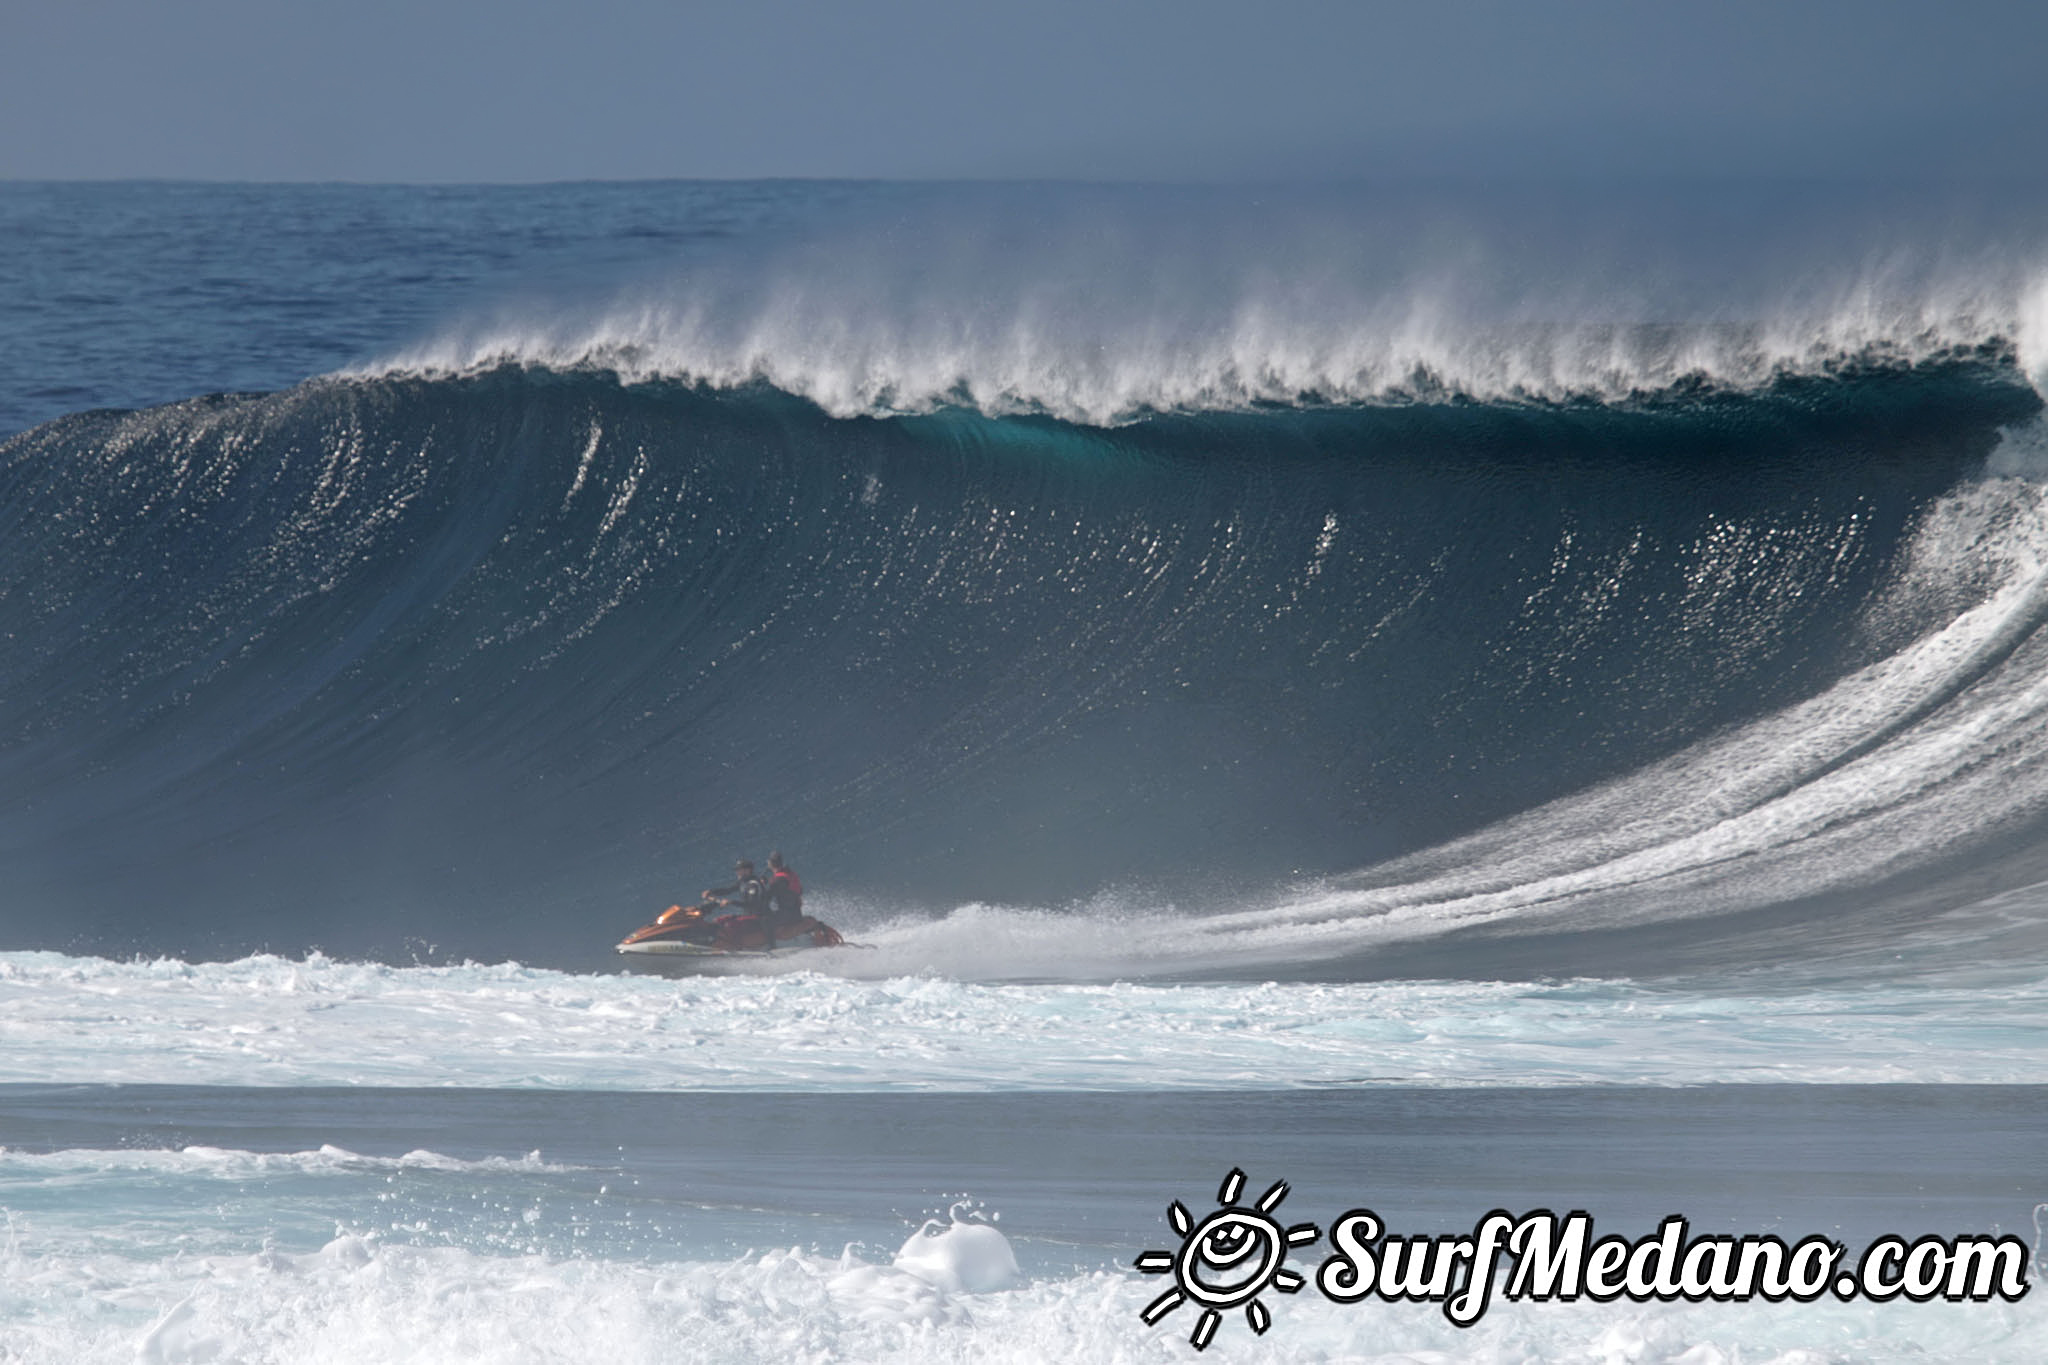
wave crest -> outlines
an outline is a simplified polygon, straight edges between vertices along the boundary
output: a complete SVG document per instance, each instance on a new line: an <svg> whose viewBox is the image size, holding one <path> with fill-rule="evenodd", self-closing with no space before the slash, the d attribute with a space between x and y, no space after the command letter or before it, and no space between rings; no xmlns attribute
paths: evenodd
<svg viewBox="0 0 2048 1365"><path fill-rule="evenodd" d="M1268 405L1627 401L1704 387L1750 392L1790 377L1986 354L2039 375L2048 351L2048 282L2036 246L2006 237L1965 246L1951 229L1879 234L1884 215L1839 208L1799 221L1745 218L1722 204L1437 204L1415 196L1259 206L1136 193L1091 200L1078 191L965 203L953 196L681 263L599 299L531 300L467 322L351 373L448 377L509 365L612 372L629 382L671 380L721 389L766 385L809 399L834 416L895 415L951 407L1109 425L1153 413L1234 410Z"/></svg>

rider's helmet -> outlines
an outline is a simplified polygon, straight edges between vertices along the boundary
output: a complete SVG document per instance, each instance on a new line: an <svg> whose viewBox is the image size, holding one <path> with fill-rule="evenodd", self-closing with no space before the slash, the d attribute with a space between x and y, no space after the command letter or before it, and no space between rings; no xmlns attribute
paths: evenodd
<svg viewBox="0 0 2048 1365"><path fill-rule="evenodd" d="M752 874L755 870L754 865L750 860L744 859L739 859L735 865L735 872L741 874Z"/></svg>
<svg viewBox="0 0 2048 1365"><path fill-rule="evenodd" d="M769 852L766 859L768 867L774 870L782 870L785 864L782 853L778 850Z"/></svg>

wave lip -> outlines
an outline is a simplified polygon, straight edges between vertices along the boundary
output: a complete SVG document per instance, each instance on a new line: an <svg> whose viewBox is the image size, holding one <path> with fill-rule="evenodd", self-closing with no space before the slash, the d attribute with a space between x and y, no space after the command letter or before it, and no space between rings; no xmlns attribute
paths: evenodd
<svg viewBox="0 0 2048 1365"><path fill-rule="evenodd" d="M2048 372L2048 250L2032 227L1963 226L1915 207L1845 203L1796 213L1769 195L1740 207L1709 193L1692 202L1448 203L1418 194L1286 196L1256 207L1211 197L1047 188L981 203L965 192L842 220L650 274L610 294L527 302L471 317L347 374L446 377L509 365L612 372L630 383L667 380L719 389L770 385L843 417L921 413L947 407L1111 425L1155 413L1236 410L1264 405L1627 401L1707 387L1750 392L1789 377L1997 353L2035 379Z"/></svg>
<svg viewBox="0 0 2048 1365"><path fill-rule="evenodd" d="M460 378L509 367L609 374L628 384L675 382L711 390L773 389L809 401L836 418L905 416L959 407L989 416L1044 416L1085 425L1112 426L1159 414L1244 411L1262 408L1470 403L1557 405L1642 403L1712 392L1756 392L1795 379L1966 361L2020 364L2013 327L1978 318L1830 319L1805 330L1777 325L1560 325L1475 330L1414 316L1387 330L1369 323L1348 328L1291 332L1252 308L1234 326L1210 337L1056 338L1036 334L1023 320L991 337L963 328L904 335L856 336L844 321L809 318L726 338L695 314L609 319L587 329L490 332L432 343L348 372L349 378ZM791 340L783 330L833 337L835 344Z"/></svg>

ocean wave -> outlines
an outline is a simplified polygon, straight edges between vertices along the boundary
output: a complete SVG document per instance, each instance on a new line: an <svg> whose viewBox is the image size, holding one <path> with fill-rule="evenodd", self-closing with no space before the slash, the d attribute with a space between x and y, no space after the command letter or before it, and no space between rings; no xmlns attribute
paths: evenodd
<svg viewBox="0 0 2048 1365"><path fill-rule="evenodd" d="M613 373L628 382L675 381L723 390L765 385L803 398L840 417L921 413L947 408L1112 425L1156 413L1232 411L1271 405L1631 402L1706 388L1748 393L1791 378L1994 354L2037 381L2048 372L2048 252L2024 231L1960 231L1917 207L1845 205L1806 216L1701 197L1681 206L1624 197L1580 203L1439 201L1420 193L1323 197L1276 193L1271 204L1233 202L1228 196L1050 187L985 203L963 190L825 221L805 232L649 273L613 291L528 300L465 317L345 374L447 377L510 365Z"/></svg>
<svg viewBox="0 0 2048 1365"><path fill-rule="evenodd" d="M0 447L0 788L16 805L0 879L9 946L236 956L264 946L410 958L414 939L467 955L584 963L745 847L792 846L834 891L933 913L970 902L1048 906L1129 884L1196 915L1237 905L1317 920L1315 884L1636 774L1630 813L1682 806L1690 777L1641 800L1694 745L1805 727L1827 750L1716 833L1639 819L1629 857L1603 857L1612 840L1555 844L1496 908L1534 923L1568 884L1660 892L1678 883L1629 872L1735 866L1710 849L1794 857L1772 822L1848 819L1866 777L1957 798L1879 862L1906 875L2041 813L2027 733L2040 558L2037 396L1996 356L1627 407L1446 404L1169 417L1113 429L974 415L844 421L798 401L509 370L458 380L361 379L52 422ZM1391 925L1428 932L1494 919L1484 896L1449 909L1425 877L1417 905L1364 896L1338 934L1300 933L1301 962L1361 948ZM1699 899L1673 913L1742 913L1814 885L1808 876ZM1239 970L1269 971L1284 937L1269 920L1240 942Z"/></svg>
<svg viewBox="0 0 2048 1365"><path fill-rule="evenodd" d="M509 367L608 375L628 384L675 382L714 391L778 390L841 418L917 415L958 407L988 416L1045 416L1086 425L1112 426L1163 414L1249 411L1268 408L1437 404L1650 404L1717 393L1756 393L1792 381L1964 362L2005 369L2036 383L2044 373L2016 318L1872 311L1805 324L1560 325L1478 330L1423 316L1337 328L1287 328L1255 307L1210 337L1048 337L1024 319L986 329L962 325L858 336L849 320L791 306L800 316L761 323L724 338L699 314L650 311L605 319L586 329L492 331L429 344L342 373L348 378L461 378Z"/></svg>

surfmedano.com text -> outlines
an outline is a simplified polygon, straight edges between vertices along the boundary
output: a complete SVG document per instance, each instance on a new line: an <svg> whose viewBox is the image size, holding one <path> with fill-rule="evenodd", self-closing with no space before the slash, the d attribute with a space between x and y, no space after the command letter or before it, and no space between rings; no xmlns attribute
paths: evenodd
<svg viewBox="0 0 2048 1365"><path fill-rule="evenodd" d="M1485 1215L1470 1235L1392 1237L1372 1210L1353 1209L1332 1223L1328 1236L1333 1253L1321 1263L1314 1282L1327 1299L1347 1303L1373 1297L1389 1302L1439 1302L1452 1324L1471 1327L1485 1312L1496 1289L1505 1299L1538 1302L1627 1298L1634 1301L1812 1301L1831 1291L1838 1299L2016 1301L2027 1293L2028 1246L2016 1236L1878 1237L1850 1268L1844 1246L1818 1234L1789 1245L1776 1235L1713 1235L1689 1238L1684 1216L1665 1218L1657 1233L1632 1242L1614 1235L1593 1240L1591 1215L1576 1211L1561 1217L1543 1209L1516 1217L1500 1209Z"/></svg>

